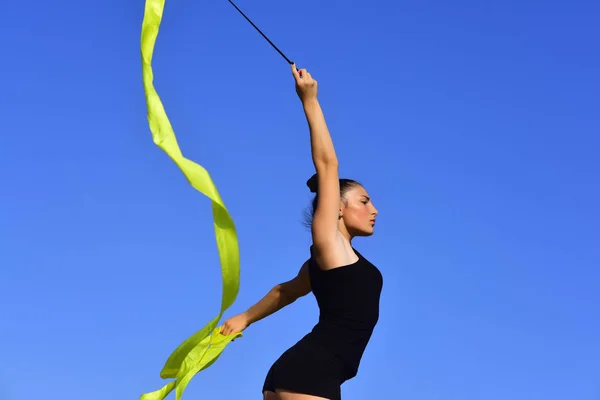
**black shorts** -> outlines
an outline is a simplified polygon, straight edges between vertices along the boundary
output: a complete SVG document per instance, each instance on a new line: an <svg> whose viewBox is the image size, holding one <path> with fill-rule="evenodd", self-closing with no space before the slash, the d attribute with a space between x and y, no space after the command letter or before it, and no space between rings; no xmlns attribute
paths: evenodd
<svg viewBox="0 0 600 400"><path fill-rule="evenodd" d="M341 400L341 385L347 379L343 363L325 348L306 337L281 355L279 359L272 365L266 377L263 388L263 392L268 391L285 390L302 394L317 396L333 400Z"/></svg>

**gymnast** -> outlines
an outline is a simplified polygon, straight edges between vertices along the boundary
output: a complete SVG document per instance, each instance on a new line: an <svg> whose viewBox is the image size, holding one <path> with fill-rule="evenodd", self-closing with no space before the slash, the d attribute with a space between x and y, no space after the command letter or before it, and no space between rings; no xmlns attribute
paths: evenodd
<svg viewBox="0 0 600 400"><path fill-rule="evenodd" d="M305 68L298 71L292 63L296 91L301 101L309 128L312 157L316 173L306 182L314 196L310 223L312 236L310 256L293 279L273 287L266 296L243 313L227 319L220 330L223 334L228 335L243 331L250 325L272 314L312 291L320 311L318 322L313 329L279 357L268 371L262 390L264 400L341 400L341 384L357 375L360 362L379 317L379 304L383 281L380 271L357 251L351 244L353 237L373 235L377 212L364 186L353 180L339 178L337 155L318 98L318 83Z"/></svg>

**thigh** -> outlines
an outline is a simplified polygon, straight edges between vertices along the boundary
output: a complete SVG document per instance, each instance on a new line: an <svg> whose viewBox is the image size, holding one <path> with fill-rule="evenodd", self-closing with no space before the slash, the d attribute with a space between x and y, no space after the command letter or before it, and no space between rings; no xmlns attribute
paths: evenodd
<svg viewBox="0 0 600 400"><path fill-rule="evenodd" d="M271 391L265 391L263 394L263 400L280 400L280 399L276 393Z"/></svg>
<svg viewBox="0 0 600 400"><path fill-rule="evenodd" d="M310 395L303 394L287 391L277 390L278 399L275 400L332 400L327 398Z"/></svg>
<svg viewBox="0 0 600 400"><path fill-rule="evenodd" d="M340 361L320 346L306 341L302 342L288 350L274 365L270 373L269 385L264 385L264 389L276 392L279 400L341 400L341 386L344 380L344 369Z"/></svg>

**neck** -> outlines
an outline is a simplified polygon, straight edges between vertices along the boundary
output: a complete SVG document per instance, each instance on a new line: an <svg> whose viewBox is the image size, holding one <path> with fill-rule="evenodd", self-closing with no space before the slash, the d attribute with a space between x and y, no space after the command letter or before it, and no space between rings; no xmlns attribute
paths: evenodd
<svg viewBox="0 0 600 400"><path fill-rule="evenodd" d="M348 231L344 223L343 224L343 220L340 220L338 223L338 229L340 233L342 236L343 237L348 240L349 244L350 242L351 244L353 237Z"/></svg>

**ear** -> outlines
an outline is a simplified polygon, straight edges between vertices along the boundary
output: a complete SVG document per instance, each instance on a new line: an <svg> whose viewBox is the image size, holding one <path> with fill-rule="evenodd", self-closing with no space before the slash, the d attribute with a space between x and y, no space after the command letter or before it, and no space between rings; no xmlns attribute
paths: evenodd
<svg viewBox="0 0 600 400"><path fill-rule="evenodd" d="M345 202L341 200L340 203L339 214L339 218L340 220L343 216L343 211L346 207L346 206Z"/></svg>

